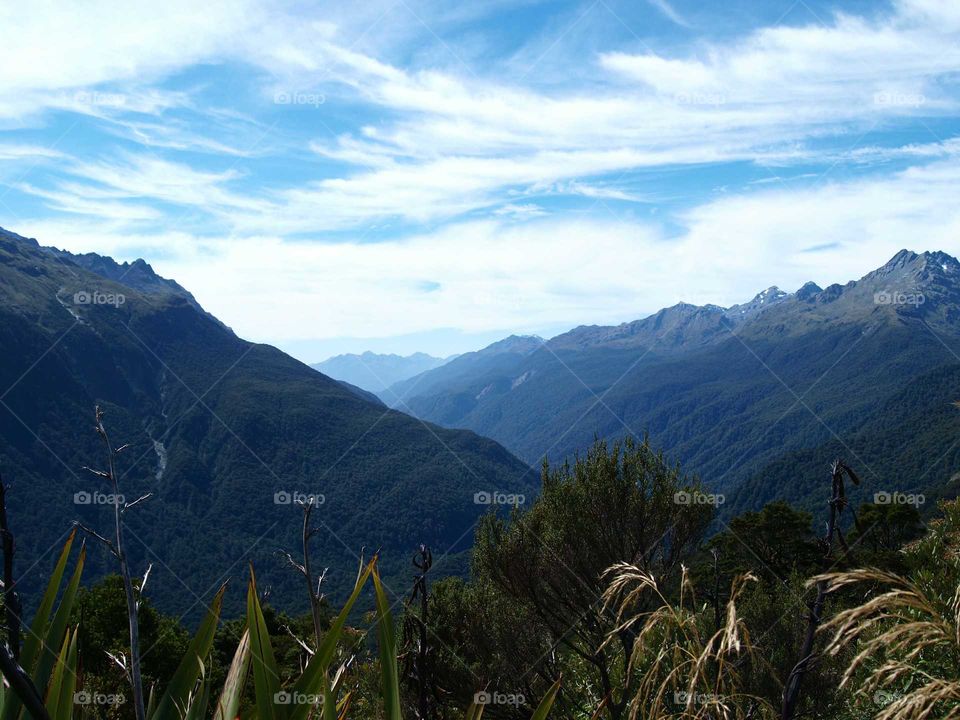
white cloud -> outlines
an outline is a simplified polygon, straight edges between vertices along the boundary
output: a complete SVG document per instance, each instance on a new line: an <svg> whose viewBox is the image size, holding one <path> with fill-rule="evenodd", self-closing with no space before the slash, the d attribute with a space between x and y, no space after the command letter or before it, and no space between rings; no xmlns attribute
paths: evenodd
<svg viewBox="0 0 960 720"><path fill-rule="evenodd" d="M147 214L145 206L126 205L124 201L159 201L189 208L199 208L216 215L229 215L235 212L266 212L274 208L266 202L231 191L227 185L241 177L241 172L232 169L220 172L200 171L184 164L171 162L152 155L136 155L125 154L115 161L95 161L73 160L63 165L62 172L78 180L57 179L54 189L41 188L25 182L15 185L19 190L51 201L54 207L63 211L97 216L114 220L159 219L163 215L155 210ZM92 204L91 199L112 201L105 204Z"/></svg>
<svg viewBox="0 0 960 720"><path fill-rule="evenodd" d="M917 250L938 249L960 255L960 167L945 161L888 177L827 184L798 191L777 187L702 204L682 217L686 230L669 239L653 224L596 215L576 220L537 216L521 223L486 221L452 224L432 233L379 243L294 243L276 236L201 238L178 232L156 236L101 230L99 224L28 223L24 229L47 243L84 251L94 247L126 259L145 253L157 270L192 289L200 302L247 338L271 342L351 336L387 337L451 326L471 333L492 330L529 331L563 322L569 324L628 321L679 301L727 305L742 301L773 283L792 291L809 279L824 285L857 278L885 262L904 246ZM440 281L441 288L424 293L424 284ZM828 246L818 253L806 252L812 244Z"/></svg>
<svg viewBox="0 0 960 720"><path fill-rule="evenodd" d="M340 136L333 144L316 141L311 147L323 156L354 164L358 171L280 194L294 229L316 222L317 229L396 216L414 220L445 218L494 205L507 192L523 191L525 184L558 188L594 187L583 179L647 167L742 160L771 164L802 160L830 162L835 150L813 149L807 141L837 137L852 142L876 124L908 115L943 115L958 108L958 98L940 83L960 69L952 26L955 14L945 5L905 0L888 13L871 20L838 14L829 23L761 29L728 47L706 47L702 58L673 59L647 54L610 53L600 56L596 86L588 91L569 89L546 93L503 81L459 77L439 71L410 72L328 43L318 43L314 54L332 64L332 75L353 88L369 102L399 114L394 123ZM611 89L608 83L610 72L622 81ZM308 210L323 207L323 217Z"/></svg>
<svg viewBox="0 0 960 720"><path fill-rule="evenodd" d="M14 3L0 3L0 44L4 49L0 59L0 107L6 117L30 114L51 106L59 106L72 97L71 91L92 88L108 83L140 83L172 71L225 53L239 36L249 32L264 20L263 7L247 0L214 0L204 3L202 11L190 0L172 0L159 5L148 0L132 0L122 3L104 0L82 3L37 0L30 3L29 12ZM91 105L79 103L77 109L89 110Z"/></svg>
<svg viewBox="0 0 960 720"><path fill-rule="evenodd" d="M800 26L761 28L728 45L701 45L670 57L615 48L596 57L570 59L582 66L575 82L550 84L451 65L402 68L386 49L408 30L386 2L334 8L217 0L196 13L196 3L172 0L160 10L143 0L123 4L92 0L82 10L43 0L26 13L0 6L0 114L8 122L29 124L46 108L74 112L146 150L89 153L67 141L60 154L23 141L0 145L0 160L59 159L57 174L20 181L15 187L80 220L39 219L22 229L46 242L125 256L142 255L195 292L201 301L241 333L259 340L414 333L446 325L471 331L627 320L679 300L728 304L744 300L744 288L846 280L880 264L904 244L957 251L958 139L843 150L875 124L955 113L960 8L942 0L903 0L868 18L839 14ZM611 217L602 201L650 202L619 179L636 170L745 160L769 165L891 162L930 162L899 174L791 190L777 182L699 205L660 224ZM160 89L162 79L200 63L242 65L271 112L273 92L321 93L351 109L345 130L321 113L297 115L301 132L313 119L317 134L293 152L281 122L268 147L276 163L299 163L284 181L245 162L241 173L232 163L253 154L248 139L272 126L199 99L208 88L176 92ZM380 242L293 242L289 236L388 226L399 218L404 235ZM175 221L186 210L210 220L206 235L143 230ZM592 213L578 215L538 203L544 195L581 196L597 201ZM424 284L440 281L440 289L424 294ZM830 246L819 253L802 252L812 245ZM650 0L669 16L672 5ZM663 226L684 230L667 239ZM203 152L204 165L186 156ZM407 230L418 223L438 230Z"/></svg>
<svg viewBox="0 0 960 720"><path fill-rule="evenodd" d="M0 89L0 101L46 93L51 106L99 115L117 133L153 149L192 150L239 157L250 152L243 144L207 137L171 120L145 122L128 116L196 105L189 95L142 88L125 94L124 87L203 61L244 62L271 75L263 101L275 91L306 92L343 87L377 111L387 111L391 120L309 144L316 157L315 179L284 187L271 180L246 184L247 197L226 188L231 179L153 159L85 160L69 171L118 189L116 195L190 205L245 233L317 233L401 218L410 222L447 220L469 212L495 208L530 191L552 188L555 193L627 200L638 198L599 177L659 166L751 160L763 163L824 160L830 152L805 146L810 139L854 137L877 121L912 114L944 113L958 104L938 83L960 67L953 30L959 22L949 4L926 0L903 0L885 14L869 19L839 14L824 24L759 29L729 46L706 46L698 55L682 58L612 52L596 57L592 87L537 90L511 78L462 77L440 69L405 69L351 47L342 17L323 7L298 18L285 3L271 12L261 3L213 3L198 15L179 0L156 13L136 1L115 12L110 3L92 3L82 17L48 1L29 14L0 15L0 43L8 39L0 73L12 79ZM376 29L381 6L371 6L366 15ZM124 102L83 102L83 98L116 98ZM332 174L324 161L342 164ZM205 127L217 127L211 110ZM96 89L113 81L119 90Z"/></svg>
<svg viewBox="0 0 960 720"><path fill-rule="evenodd" d="M0 160L10 160L54 158L62 157L62 153L53 149L42 146L23 144L4 143L0 145Z"/></svg>

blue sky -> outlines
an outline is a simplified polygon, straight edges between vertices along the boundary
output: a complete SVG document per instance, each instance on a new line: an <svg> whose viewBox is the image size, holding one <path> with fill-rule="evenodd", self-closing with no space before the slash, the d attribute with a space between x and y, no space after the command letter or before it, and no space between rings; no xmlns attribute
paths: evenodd
<svg viewBox="0 0 960 720"><path fill-rule="evenodd" d="M617 0L471 3L388 0L359 3L278 2L166 2L39 2L27 13L5 3L0 15L0 225L57 247L146 260L193 291L200 302L248 339L273 343L310 362L343 351L462 353L510 333L553 334L574 325L628 321L677 302L733 304L774 283L791 292L810 278L824 285L859 277L904 247L960 253L960 4L946 0L898 0L887 2Z"/></svg>

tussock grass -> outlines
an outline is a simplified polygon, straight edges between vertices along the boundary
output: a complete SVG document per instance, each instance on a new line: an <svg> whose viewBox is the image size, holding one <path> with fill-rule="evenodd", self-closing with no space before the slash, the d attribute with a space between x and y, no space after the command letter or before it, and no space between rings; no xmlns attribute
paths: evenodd
<svg viewBox="0 0 960 720"><path fill-rule="evenodd" d="M617 625L605 642L627 635L633 638L628 671L639 673L640 680L629 706L631 720L661 718L744 720L748 718L773 717L773 710L764 700L746 691L743 682L743 671L747 663L761 663L748 629L737 611L736 602L746 586L758 580L751 572L734 578L722 625L711 633L708 624L713 620L705 605L698 607L693 586L686 568L682 569L679 598L676 603L671 602L652 575L628 563L618 563L607 570L609 584L603 596L605 608L616 613Z"/></svg>

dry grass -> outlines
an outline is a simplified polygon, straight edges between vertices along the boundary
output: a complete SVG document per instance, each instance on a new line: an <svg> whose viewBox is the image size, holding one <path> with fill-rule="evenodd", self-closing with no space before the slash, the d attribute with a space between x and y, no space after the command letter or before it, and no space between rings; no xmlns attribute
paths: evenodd
<svg viewBox="0 0 960 720"><path fill-rule="evenodd" d="M605 610L615 609L618 625L610 634L605 644L624 633L634 636L627 672L639 674L637 689L630 703L630 719L665 718L742 720L773 716L772 708L761 699L744 691L741 672L745 661L757 663L758 659L747 628L737 613L736 601L747 584L757 580L751 573L734 579L723 625L711 634L704 629L713 616L703 607L698 607L688 572L683 568L679 601L674 605L664 595L653 576L630 564L620 563L607 569L608 586L604 594Z"/></svg>
<svg viewBox="0 0 960 720"><path fill-rule="evenodd" d="M832 656L853 645L856 652L843 676L841 687L857 685L855 694L883 706L875 720L923 720L929 718L960 718L960 588L950 597L942 598L928 592L912 581L895 574L871 568L843 572L829 573L813 578L809 582L827 581L831 592L863 583L880 586L880 592L859 605L839 613L820 629L833 634L826 649Z"/></svg>

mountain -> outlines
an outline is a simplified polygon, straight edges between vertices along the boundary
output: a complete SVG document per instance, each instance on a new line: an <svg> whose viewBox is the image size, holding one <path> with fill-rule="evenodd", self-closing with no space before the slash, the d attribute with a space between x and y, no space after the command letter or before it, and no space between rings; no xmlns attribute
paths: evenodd
<svg viewBox="0 0 960 720"><path fill-rule="evenodd" d="M862 469L869 488L925 487L933 493L947 486L960 461L952 442L960 436L952 405L957 387L950 382L960 367L960 262L941 252L916 253L903 250L882 267L853 282L821 288L811 281L792 294L772 287L746 303L728 308L679 304L642 319L613 327L585 326L503 356L487 348L394 386L401 407L425 420L453 427L470 429L499 441L532 465L545 456L557 461L588 445L594 438L649 433L653 442L730 498L730 509L756 506L758 502L786 494L820 511L819 495L798 491L823 482L825 464L838 454ZM899 418L894 426L885 425L885 414Z"/></svg>
<svg viewBox="0 0 960 720"><path fill-rule="evenodd" d="M478 491L533 494L535 474L501 446L469 431L443 429L389 409L270 346L244 341L205 311L183 287L159 277L144 261L121 265L95 255L78 256L54 250L10 232L0 230L0 472L7 484L10 519L17 541L17 565L24 593L34 592L43 584L50 556L76 520L108 534L112 515L103 481L81 468L103 468L104 451L92 427L94 405L102 406L113 443L130 445L118 458L121 491L128 503L149 492L154 496L124 514L129 555L140 573L153 563L148 592L161 608L179 614L196 614L221 582L232 576L240 586L251 560L276 604L296 610L307 605L298 575L277 555L280 549L299 555L302 514L290 501L298 493L323 499L312 517L320 531L313 543L314 564L330 568L324 585L334 601L353 583L359 556L380 550L388 585L398 598L407 591L411 577L410 554L421 541L433 547L439 573L464 573L475 520L489 507L475 502ZM93 577L115 568L104 547L93 541L89 561ZM231 612L243 606L237 588L227 595Z"/></svg>
<svg viewBox="0 0 960 720"><path fill-rule="evenodd" d="M435 391L442 393L443 389L474 377L494 373L501 374L506 373L528 355L541 347L543 340L535 336L522 336L512 335L481 350L457 356L437 369L414 376L407 380L396 383L379 395L391 407L404 407L408 398L429 394Z"/></svg>
<svg viewBox="0 0 960 720"><path fill-rule="evenodd" d="M407 356L392 354L378 354L367 351L362 354L341 354L310 366L332 378L343 381L367 391L377 394L381 393L394 384L443 365L448 359L437 358L420 352Z"/></svg>

